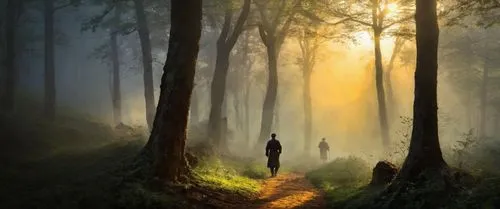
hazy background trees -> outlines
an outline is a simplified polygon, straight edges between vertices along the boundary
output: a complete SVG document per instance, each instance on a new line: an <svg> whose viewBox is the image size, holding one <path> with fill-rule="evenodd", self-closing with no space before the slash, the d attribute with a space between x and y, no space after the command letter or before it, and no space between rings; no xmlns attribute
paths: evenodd
<svg viewBox="0 0 500 209"><path fill-rule="evenodd" d="M246 0L203 2L202 32L190 110L189 130L201 130L206 136L212 131L226 137L225 144L231 152L239 146L255 146L263 143L271 132L277 132L287 150L302 155L314 150L321 137L330 139L336 154L341 155L357 151L382 159L397 143L398 132L403 126L399 117L412 115L415 56L412 1L382 1L365 4L342 4L335 1L252 1L244 7ZM15 6L11 1L3 0L2 5L3 16L16 18L1 18L2 102L4 111L12 112L26 104L25 100L29 99L46 105L31 107L35 114L55 115L68 111L81 113L96 120L115 125L122 123L150 127L159 93L160 76L168 48L170 17L168 1L149 0L139 1L52 1L53 11L45 14L46 2L30 1L13 1L23 6L18 10L6 9ZM463 2L442 2L437 8L441 12L440 71L438 77L439 111L442 143L446 147L462 133L474 128L476 134L485 138L496 136L499 121L497 55L495 8L487 4L467 4ZM226 72L220 75L215 73L218 59L228 66ZM243 24L238 20L247 8L248 16ZM216 91L212 84L227 84ZM444 13L446 8L463 8ZM218 93L217 99L212 99L212 90ZM227 129L218 123L224 123L224 117L227 121ZM7 42L7 37L14 37L15 42ZM218 48L225 52L218 57ZM5 30L13 27L13 21L17 30ZM224 37L218 46L217 39ZM210 111L214 115L210 123Z"/></svg>

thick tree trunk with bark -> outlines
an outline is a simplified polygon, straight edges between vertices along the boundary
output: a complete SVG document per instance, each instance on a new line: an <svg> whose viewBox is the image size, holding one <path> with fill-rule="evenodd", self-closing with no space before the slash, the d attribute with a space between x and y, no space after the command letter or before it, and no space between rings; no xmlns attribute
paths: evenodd
<svg viewBox="0 0 500 209"><path fill-rule="evenodd" d="M54 5L53 0L44 0L44 16L45 44L44 63L45 72L44 76L45 84L44 110L44 114L47 119L51 120L55 119L56 107L56 91L55 68L54 45Z"/></svg>
<svg viewBox="0 0 500 209"><path fill-rule="evenodd" d="M382 58L380 41L381 39L381 31L375 28L374 32L374 36L375 48L374 46L375 54L375 71L377 95L378 107L379 118L379 122L382 140L384 148L388 148L390 143L389 127L387 115L387 109L386 104L384 87L383 78L383 71Z"/></svg>
<svg viewBox="0 0 500 209"><path fill-rule="evenodd" d="M17 27L16 26L21 10L21 0L8 0L7 5L6 11L5 30L6 48L5 63L5 74L4 93L1 99L2 110L10 112L14 110L15 94L17 75L18 71L15 62L16 58L16 54L15 45L17 39L16 34Z"/></svg>
<svg viewBox="0 0 500 209"><path fill-rule="evenodd" d="M164 72L161 83L161 91L152 132L148 143L145 148L147 153L154 152L154 173L157 178L164 182L176 182L183 179L180 178L189 171L185 155L186 133L191 95L193 87L197 56L199 49L198 43L201 35L202 0L172 0L171 9L171 25L170 36L167 59L164 68Z"/></svg>
<svg viewBox="0 0 500 209"><path fill-rule="evenodd" d="M114 124L116 125L122 123L122 106L121 101L120 68L119 55L117 35L117 31L112 31L110 35L111 56L112 62L112 98L113 112L113 116Z"/></svg>
<svg viewBox="0 0 500 209"><path fill-rule="evenodd" d="M416 28L417 58L415 76L415 92L412 135L408 155L397 177L398 180L411 181L421 176L419 175L425 172L430 171L442 175L443 168L448 167L443 159L438 136L437 91L438 49L439 31L436 12L436 0L417 0L416 9Z"/></svg>
<svg viewBox="0 0 500 209"><path fill-rule="evenodd" d="M489 58L485 58L485 63L483 68L482 83L480 93L480 116L479 133L479 137L482 138L486 137L487 112L488 89L490 64Z"/></svg>
<svg viewBox="0 0 500 209"><path fill-rule="evenodd" d="M143 3L143 0L134 0L135 12L136 12L138 32L141 45L142 55L143 71L144 91L145 101L146 115L146 119L149 129L153 129L152 128L155 112L155 104L154 89L152 59L152 52L150 38L150 33L146 16Z"/></svg>
<svg viewBox="0 0 500 209"><path fill-rule="evenodd" d="M270 136L273 123L273 118L275 110L275 106L277 97L278 79L277 66L277 54L276 45L275 41L269 40L267 44L266 43L268 62L268 70L269 70L267 91L265 96L261 118L261 124L259 138L259 143L264 143Z"/></svg>

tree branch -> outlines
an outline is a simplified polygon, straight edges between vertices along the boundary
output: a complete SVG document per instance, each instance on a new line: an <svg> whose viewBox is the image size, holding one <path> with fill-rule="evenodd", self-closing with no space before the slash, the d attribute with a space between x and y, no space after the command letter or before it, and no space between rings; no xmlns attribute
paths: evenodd
<svg viewBox="0 0 500 209"><path fill-rule="evenodd" d="M238 38L241 34L244 28L244 25L248 17L250 12L251 0L245 0L244 3L242 10L239 17L233 30L233 32L229 38L227 44L230 46L234 46L234 45L238 39Z"/></svg>
<svg viewBox="0 0 500 209"><path fill-rule="evenodd" d="M267 18L267 16L265 12L265 8L259 2L258 4L255 0L255 4L257 7L261 17L261 25L259 25L259 30L262 29L269 29L271 27Z"/></svg>
<svg viewBox="0 0 500 209"><path fill-rule="evenodd" d="M410 15L399 20L393 22L387 25L382 27L382 30L384 30L393 26L397 24L398 24L411 20L413 17L414 19L414 14L413 14L411 15Z"/></svg>
<svg viewBox="0 0 500 209"><path fill-rule="evenodd" d="M266 31L263 25L259 25L259 33L262 40L265 46L266 45L267 47L268 43L268 36Z"/></svg>
<svg viewBox="0 0 500 209"><path fill-rule="evenodd" d="M218 39L217 42L218 45L222 44L226 44L228 34L230 29L232 17L232 12L228 5L228 7L225 12L225 13L223 26Z"/></svg>
<svg viewBox="0 0 500 209"><path fill-rule="evenodd" d="M341 16L348 18L351 21L355 22L362 25L372 27L373 25L373 24L360 20L357 19L350 15L346 14L338 13L340 17Z"/></svg>

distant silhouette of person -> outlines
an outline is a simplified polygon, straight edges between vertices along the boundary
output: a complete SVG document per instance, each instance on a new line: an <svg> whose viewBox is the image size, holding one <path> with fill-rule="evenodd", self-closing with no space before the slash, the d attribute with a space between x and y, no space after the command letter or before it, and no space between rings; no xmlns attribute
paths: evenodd
<svg viewBox="0 0 500 209"><path fill-rule="evenodd" d="M272 178L273 177L275 177L277 173L280 166L280 164L279 157L282 151L282 147L280 143L276 138L276 134L272 133L274 134L271 134L271 139L267 142L266 149L266 155L268 158L267 167L270 169Z"/></svg>
<svg viewBox="0 0 500 209"><path fill-rule="evenodd" d="M318 148L319 146L320 152L320 159L324 162L326 162L328 158L327 153L327 151L328 153L330 148L328 144L329 143L327 143L325 138L323 138L321 142L320 141Z"/></svg>

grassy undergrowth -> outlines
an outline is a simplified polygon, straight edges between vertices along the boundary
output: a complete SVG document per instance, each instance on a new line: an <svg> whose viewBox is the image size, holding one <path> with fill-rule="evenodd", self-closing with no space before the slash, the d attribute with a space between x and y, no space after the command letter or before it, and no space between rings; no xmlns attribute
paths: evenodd
<svg viewBox="0 0 500 209"><path fill-rule="evenodd" d="M256 194L260 189L260 183L255 179L260 179L264 177L263 171L254 166L251 163L245 164L249 167L241 168L246 166L238 165L238 163L230 160L214 158L203 159L200 165L195 168L194 172L199 179L202 185L218 190L224 190L229 192L247 196Z"/></svg>
<svg viewBox="0 0 500 209"><path fill-rule="evenodd" d="M354 157L339 158L321 167L307 173L306 176L315 186L325 191L328 208L343 208L347 209L356 208L377 208L420 209L429 208L425 205L441 205L440 208L445 209L493 209L500 208L500 176L492 174L492 171L485 174L466 175L458 179L455 183L458 189L453 191L446 191L445 194L451 198L446 198L443 196L432 196L432 194L440 192L439 185L431 184L418 186L418 188L410 186L402 195L398 196L397 204L403 203L399 205L383 205L384 199L389 198L384 196L385 187L372 187L368 186L371 175L371 167L361 159ZM453 172L463 173L465 171L453 169ZM499 168L488 168L488 170L493 170Z"/></svg>
<svg viewBox="0 0 500 209"><path fill-rule="evenodd" d="M325 194L328 206L333 207L345 206L344 202L348 200L359 196L364 193L364 186L369 182L370 174L370 166L363 160L356 157L347 157L343 158L338 158L316 169L310 171L306 173L306 178L315 186L323 190Z"/></svg>
<svg viewBox="0 0 500 209"><path fill-rule="evenodd" d="M80 118L60 116L54 121L48 121L28 114L24 115L0 115L0 156L2 160L2 168L0 174L0 208L36 208L40 209L59 208L69 209L84 208L102 209L107 208L196 208L197 204L202 204L188 198L188 194L171 191L157 192L148 188L145 181L137 181L123 184L128 171L122 168L132 162L138 152L144 144L147 137L142 130L136 130L132 133L119 133L111 127L98 122ZM260 188L259 179L267 177L267 170L264 165L251 160L239 160L209 158L199 160L200 164L194 170L197 182L204 187L228 196L235 194L242 196L250 196L257 193ZM188 188L193 185L184 185Z"/></svg>

